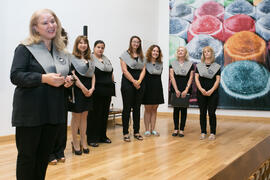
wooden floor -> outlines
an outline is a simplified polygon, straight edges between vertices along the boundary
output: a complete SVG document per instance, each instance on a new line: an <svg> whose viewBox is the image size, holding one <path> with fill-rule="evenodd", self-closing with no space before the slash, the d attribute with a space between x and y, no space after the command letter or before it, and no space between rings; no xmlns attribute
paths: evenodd
<svg viewBox="0 0 270 180"><path fill-rule="evenodd" d="M69 179L80 180L85 179L96 180L141 180L145 179L170 180L202 180L210 178L233 161L265 138L270 135L270 118L252 118L218 117L217 139L215 141L199 140L200 130L199 123L197 115L189 115L186 126L184 138L170 136L173 130L172 114L159 114L157 122L157 130L161 133L161 137L148 137L141 141L132 139L131 143L122 142L122 126L109 127L108 135L114 143L110 144L100 144L100 147L94 148L90 148L90 155L75 156L71 152L70 133L68 137L67 148L65 152L67 158L66 162L55 166L49 166L48 169L46 179L51 180L65 180ZM0 180L7 180L15 179L16 159L17 152L14 140L8 140L8 138L0 138ZM144 129L143 120L141 123L142 134Z"/></svg>

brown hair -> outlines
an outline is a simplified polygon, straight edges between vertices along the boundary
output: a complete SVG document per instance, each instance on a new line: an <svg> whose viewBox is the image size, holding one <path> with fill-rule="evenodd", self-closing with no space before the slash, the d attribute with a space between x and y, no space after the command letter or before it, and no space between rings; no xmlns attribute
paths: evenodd
<svg viewBox="0 0 270 180"><path fill-rule="evenodd" d="M211 54L211 62L212 64L215 60L215 53L213 49L209 46L205 46L207 47L204 47L202 51L201 62L205 62L205 60L204 51L209 50L210 50Z"/></svg>
<svg viewBox="0 0 270 180"><path fill-rule="evenodd" d="M183 48L185 51L185 61L188 61L189 54L186 47L184 46L179 46L176 51L176 54L175 55L178 60L177 51L181 48Z"/></svg>
<svg viewBox="0 0 270 180"><path fill-rule="evenodd" d="M27 45L36 44L41 42L41 39L39 33L36 31L35 26L37 26L40 15L45 12L48 13L50 13L54 18L56 22L57 26L56 35L52 41L53 45L55 46L58 51L62 50L66 47L64 43L64 37L61 36L62 27L60 21L56 15L52 10L48 9L42 9L34 12L30 20L29 29L29 35L22 43L22 44Z"/></svg>
<svg viewBox="0 0 270 180"><path fill-rule="evenodd" d="M147 62L151 62L152 54L153 49L156 47L157 47L159 51L159 55L157 59L156 58L156 62L161 63L162 63L162 57L163 57L160 47L157 45L151 45L148 49L146 53L146 58Z"/></svg>
<svg viewBox="0 0 270 180"><path fill-rule="evenodd" d="M131 44L133 39L137 38L140 42L140 44L137 50L136 51L136 52L139 56L142 62L144 57L141 45L141 39L137 36L132 36L130 39L129 45L128 52L132 58L134 58L131 53L132 52L132 48Z"/></svg>
<svg viewBox="0 0 270 180"><path fill-rule="evenodd" d="M81 53L79 49L78 50L78 45L81 40L82 40L87 43L87 50L84 52L83 57L83 58L88 60L92 59L90 57L91 51L89 46L89 42L86 36L80 35L82 36L78 36L75 41L72 54L78 58L81 58Z"/></svg>

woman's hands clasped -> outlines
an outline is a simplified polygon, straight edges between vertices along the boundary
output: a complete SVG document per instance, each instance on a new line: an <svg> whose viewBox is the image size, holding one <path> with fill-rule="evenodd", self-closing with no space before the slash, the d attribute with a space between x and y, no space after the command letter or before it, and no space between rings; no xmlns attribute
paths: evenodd
<svg viewBox="0 0 270 180"><path fill-rule="evenodd" d="M85 96L88 97L92 96L93 92L94 92L94 88L92 88L88 90L82 83L76 75L74 70L72 71L72 75L75 79L75 82L76 84L82 91Z"/></svg>

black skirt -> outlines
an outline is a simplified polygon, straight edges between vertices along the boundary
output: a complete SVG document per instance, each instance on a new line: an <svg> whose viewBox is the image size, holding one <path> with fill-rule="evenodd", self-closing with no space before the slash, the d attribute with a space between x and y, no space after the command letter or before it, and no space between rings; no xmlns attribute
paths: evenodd
<svg viewBox="0 0 270 180"><path fill-rule="evenodd" d="M145 84L145 91L143 100L142 104L148 105L163 104L164 102L163 88L162 86L161 75L155 75L149 74L146 70L145 80L144 78Z"/></svg>

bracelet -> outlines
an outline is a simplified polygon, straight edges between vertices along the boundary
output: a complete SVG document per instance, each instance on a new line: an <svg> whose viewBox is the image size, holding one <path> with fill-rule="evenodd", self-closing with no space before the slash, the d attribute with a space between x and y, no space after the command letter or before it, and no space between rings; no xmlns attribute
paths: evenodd
<svg viewBox="0 0 270 180"><path fill-rule="evenodd" d="M137 80L137 82L141 83L141 80Z"/></svg>

